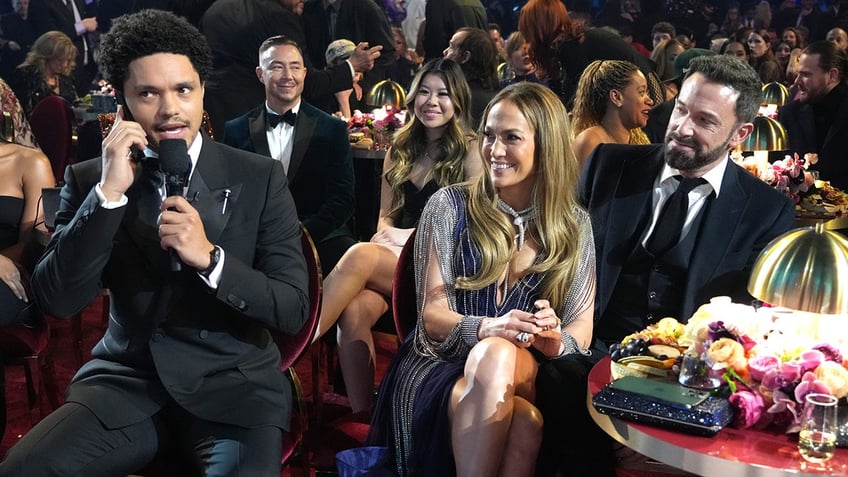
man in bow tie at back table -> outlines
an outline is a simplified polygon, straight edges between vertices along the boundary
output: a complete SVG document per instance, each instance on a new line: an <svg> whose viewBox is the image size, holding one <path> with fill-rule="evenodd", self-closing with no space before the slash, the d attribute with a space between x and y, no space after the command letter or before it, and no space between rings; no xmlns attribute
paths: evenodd
<svg viewBox="0 0 848 477"><path fill-rule="evenodd" d="M280 474L283 433L289 428L292 397L290 384L280 368L281 359L269 329L292 335L302 328L309 304L306 265L301 246L301 235L283 169L278 162L216 143L199 131L203 109L204 83L211 67L211 56L204 37L184 20L161 10L147 10L117 19L101 42L100 62L104 75L124 97L109 135L103 140L102 157L70 166L66 171L56 231L33 276L33 289L39 306L55 316L68 317L82 309L107 286L112 296L108 329L68 387L65 403L30 430L10 451L0 466L2 476L121 476L138 472L160 454L182 459L163 458L179 475L276 476ZM171 173L166 173L168 197L157 177L168 162L181 162L186 194L171 195ZM177 465L184 460L191 470Z"/></svg>
<svg viewBox="0 0 848 477"><path fill-rule="evenodd" d="M256 74L265 87L266 102L241 116L226 122L223 142L234 147L268 156L282 163L286 173L299 217L315 242L324 275L329 273L347 249L356 242L346 224L353 214L354 174L346 123L324 112L302 100L306 70L302 50L298 44L286 36L274 36L264 41L259 49L259 64L256 68Z"/></svg>

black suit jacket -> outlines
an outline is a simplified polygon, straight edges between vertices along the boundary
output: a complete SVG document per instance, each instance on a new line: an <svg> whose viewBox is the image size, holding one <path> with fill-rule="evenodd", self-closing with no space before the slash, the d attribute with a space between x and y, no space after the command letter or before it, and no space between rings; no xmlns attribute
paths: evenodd
<svg viewBox="0 0 848 477"><path fill-rule="evenodd" d="M63 0L30 0L28 20L32 25L35 35L39 36L49 31L57 30L68 36L78 49L77 68L82 68L82 60L84 53L84 42L83 37L77 34L73 12L69 9ZM82 19L92 16L93 12L88 10L85 0L73 0ZM93 59L93 51L89 51L89 60Z"/></svg>
<svg viewBox="0 0 848 477"><path fill-rule="evenodd" d="M685 322L701 304L707 303L712 296L728 295L741 302L751 301L747 291L747 282L753 265L759 253L772 239L794 227L794 207L790 200L732 162L727 165L719 196L714 198L706 205L698 236L688 269L683 302L677 318ZM592 219L597 261L596 321L603 316L625 262L646 231L638 227L642 211L651 209L654 183L664 164L664 145L639 146L600 144L587 161L580 180L580 193Z"/></svg>
<svg viewBox="0 0 848 477"><path fill-rule="evenodd" d="M84 404L109 428L121 427L149 417L171 398L197 417L216 422L251 427L270 425L288 429L291 405L291 387L280 368L280 356L268 329L291 335L299 331L308 311L307 275L294 208L280 163L213 142L206 136L187 193L202 218L208 239L223 248L225 255L218 289L210 289L193 268L171 273L169 254L160 248L156 224L139 214L139 180L127 190L128 205L113 209L102 208L93 188L102 174L99 157L67 168L55 234L33 273L36 302L47 312L64 318L82 309L107 286L110 291L111 304L108 330L92 352L93 360L85 364L70 383L66 400ZM230 190L226 211L222 213L223 191Z"/></svg>
<svg viewBox="0 0 848 477"><path fill-rule="evenodd" d="M379 45L383 46L380 57L376 60L373 69L365 73L359 83L366 95L376 83L386 78L389 66L395 61L393 36L385 13L375 0L342 0L336 21L335 36L331 38L328 23L328 13L323 9L323 0L313 0L305 3L302 18L305 30L309 32L307 49L311 64L318 67L325 67L325 54L327 46L335 39L347 39L356 44L360 42L368 42L370 47ZM314 104L331 113L337 110L337 102L331 94L323 97L306 96ZM365 109L364 96L361 103L352 98L352 109Z"/></svg>
<svg viewBox="0 0 848 477"><path fill-rule="evenodd" d="M200 29L206 38L213 54L214 68L207 81L204 106L210 116L214 131L221 133L227 120L234 119L265 99L264 87L257 78L255 69L258 64L258 50L263 40L276 35L285 35L302 47L307 70L303 94L306 99L320 98L352 87L352 76L348 63L324 69L309 62L306 36L301 18L283 7L278 0L216 0L201 18Z"/></svg>
<svg viewBox="0 0 848 477"><path fill-rule="evenodd" d="M354 177L351 152L345 123L321 111L302 100L295 126L292 154L288 172L289 183L299 217L316 243L343 235L352 235L346 225L353 213ZM270 157L266 131L265 105L263 104L242 116L227 122L225 128L224 142L234 147Z"/></svg>
<svg viewBox="0 0 848 477"><path fill-rule="evenodd" d="M848 87L843 85L840 89L842 93L835 99L838 103L834 117L826 131L816 131L815 116L811 105L796 100L789 103L780 109L778 119L786 130L789 143L789 150L802 156L807 153L818 153L820 162L810 167L819 171L822 179L828 180L836 187L843 189L848 189L848 161L845 156L848 146ZM820 150L817 144L817 135L824 134L824 141Z"/></svg>

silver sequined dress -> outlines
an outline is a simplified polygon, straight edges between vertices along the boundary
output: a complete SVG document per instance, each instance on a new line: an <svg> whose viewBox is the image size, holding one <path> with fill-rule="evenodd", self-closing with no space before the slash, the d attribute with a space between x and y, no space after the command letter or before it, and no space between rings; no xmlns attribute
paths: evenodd
<svg viewBox="0 0 848 477"><path fill-rule="evenodd" d="M501 304L497 304L496 284L477 290L457 290L456 276L471 276L479 267L479 253L469 237L466 225L467 187L458 185L442 189L433 195L423 212L416 235L415 259L418 317L416 329L401 347L383 381L372 421L369 443L389 446L394 456L394 471L401 475L453 475L454 467L450 451L450 438L447 406L452 386L462 374L465 360L476 339L477 324L482 316L498 317L513 309L535 312L533 304L540 297L542 274L527 275L512 286ZM590 306L595 277L595 254L589 215L580 208L579 213L580 233L579 251L581 258L578 273L558 314L565 326ZM424 305L422 284L426 283L429 260L437 259L450 308L464 316L444 342L433 341L427 334L421 316ZM566 353L589 353L579 348L573 337L563 332Z"/></svg>

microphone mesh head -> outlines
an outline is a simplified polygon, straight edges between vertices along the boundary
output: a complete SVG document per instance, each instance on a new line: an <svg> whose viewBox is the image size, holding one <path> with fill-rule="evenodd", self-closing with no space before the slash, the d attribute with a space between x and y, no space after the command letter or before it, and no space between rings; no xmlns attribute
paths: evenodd
<svg viewBox="0 0 848 477"><path fill-rule="evenodd" d="M188 155L186 142L182 139L164 139L159 142L159 160L162 171L167 174L187 175L191 167L191 161Z"/></svg>

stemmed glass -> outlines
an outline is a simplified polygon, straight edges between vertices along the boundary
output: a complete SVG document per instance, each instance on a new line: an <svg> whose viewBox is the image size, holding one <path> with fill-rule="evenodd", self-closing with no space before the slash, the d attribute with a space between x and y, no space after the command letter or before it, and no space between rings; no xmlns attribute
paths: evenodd
<svg viewBox="0 0 848 477"><path fill-rule="evenodd" d="M833 457L836 442L837 420L837 397L827 394L811 393L806 396L806 400L801 419L801 427L798 444L799 452L804 459L813 463L822 463Z"/></svg>

